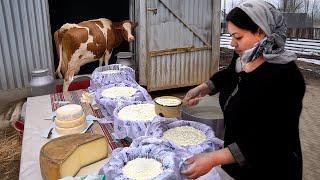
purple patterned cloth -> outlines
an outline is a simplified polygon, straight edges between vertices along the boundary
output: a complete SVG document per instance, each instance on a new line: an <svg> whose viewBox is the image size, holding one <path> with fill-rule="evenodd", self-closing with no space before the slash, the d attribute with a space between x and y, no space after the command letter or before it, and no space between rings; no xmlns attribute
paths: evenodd
<svg viewBox="0 0 320 180"><path fill-rule="evenodd" d="M146 134L146 136L150 136L158 138L162 138L164 132L171 128L182 126L190 126L194 128L203 132L206 136L207 137L205 141L197 145L180 146L174 143L176 149L178 149L178 147L186 149L186 151L192 154L196 154L204 152L207 152L219 149L223 146L223 141L215 137L213 130L208 125L204 124L198 122L181 120L176 119L162 118L158 118L157 120L153 121L153 122L148 128Z"/></svg>
<svg viewBox="0 0 320 180"><path fill-rule="evenodd" d="M143 101L145 102L139 101L135 101L137 102L123 102L115 109L113 114L114 118L114 134L116 139L123 139L127 137L132 138L130 139L135 139L141 136L144 136L148 127L150 126L153 121L159 117L160 116L157 116L152 120L147 121L135 120L121 119L118 115L119 111L123 108L129 105L140 104L154 104L154 102L152 101Z"/></svg>
<svg viewBox="0 0 320 180"><path fill-rule="evenodd" d="M123 101L130 101L128 102L137 101L152 101L151 97L145 89L139 85L130 81L125 80L125 81L115 84L113 84L107 85L97 89L95 95L95 99L96 101L100 106L101 111L105 117L108 117L113 116L113 112L117 105ZM103 91L112 87L131 87L135 89L136 89L136 93L133 95L129 97L119 97L113 98L102 96Z"/></svg>
<svg viewBox="0 0 320 180"><path fill-rule="evenodd" d="M182 150L175 150L174 146L168 141L163 140L150 137L143 136L138 138L134 140L130 147L124 148L119 148L114 150L107 164L103 166L100 170L99 174L106 175L106 179L113 179L117 180L130 179L124 176L122 170L126 163L133 159L145 157L146 158L153 158L162 163L163 172L153 179L155 180L170 179L175 179L177 180L184 179L180 173L180 170L184 161L191 156L191 155Z"/></svg>
<svg viewBox="0 0 320 180"><path fill-rule="evenodd" d="M130 81L137 84L135 80L135 71L131 68L127 66L120 64L111 64L113 65L102 66L95 69L91 75L90 86L88 89L89 92L95 92L97 89L107 85L112 84L119 83L125 81ZM114 73L108 73L108 71L113 69Z"/></svg>

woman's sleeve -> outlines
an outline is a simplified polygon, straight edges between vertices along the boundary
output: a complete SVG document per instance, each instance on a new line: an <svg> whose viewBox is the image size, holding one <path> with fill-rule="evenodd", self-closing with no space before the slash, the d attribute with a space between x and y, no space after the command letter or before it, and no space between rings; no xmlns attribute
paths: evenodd
<svg viewBox="0 0 320 180"><path fill-rule="evenodd" d="M210 95L217 94L215 93L220 92L221 88L222 88L224 83L228 82L230 78L231 78L235 71L235 64L236 60L239 56L234 52L234 54L232 60L230 64L227 68L224 69L219 71L212 76L206 83L211 90L211 91Z"/></svg>

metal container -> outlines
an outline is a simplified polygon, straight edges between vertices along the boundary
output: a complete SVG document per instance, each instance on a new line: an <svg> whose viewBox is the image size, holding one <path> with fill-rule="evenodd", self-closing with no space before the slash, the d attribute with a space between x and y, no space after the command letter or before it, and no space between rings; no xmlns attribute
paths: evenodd
<svg viewBox="0 0 320 180"><path fill-rule="evenodd" d="M199 104L193 107L183 107L181 113L181 119L185 120L189 120L198 122L203 123L211 127L215 133L216 137L223 139L224 137L224 121L222 112L218 102L218 98L213 96L206 96L201 99Z"/></svg>
<svg viewBox="0 0 320 180"><path fill-rule="evenodd" d="M120 53L116 54L117 60L117 62L115 63L125 65L134 69L133 65L134 66L132 59L133 54L130 52L118 52Z"/></svg>
<svg viewBox="0 0 320 180"><path fill-rule="evenodd" d="M180 118L181 116L182 100L176 97L172 96L162 96L154 99L155 105L155 110L156 114L157 114L164 117L171 118ZM181 102L177 105L164 105L157 102L157 99L175 99Z"/></svg>
<svg viewBox="0 0 320 180"><path fill-rule="evenodd" d="M38 96L43 95L50 94L55 92L55 83L54 79L50 74L49 76L49 71L46 67L45 69L41 69L33 70L32 73L32 78L30 82L31 90L31 96Z"/></svg>

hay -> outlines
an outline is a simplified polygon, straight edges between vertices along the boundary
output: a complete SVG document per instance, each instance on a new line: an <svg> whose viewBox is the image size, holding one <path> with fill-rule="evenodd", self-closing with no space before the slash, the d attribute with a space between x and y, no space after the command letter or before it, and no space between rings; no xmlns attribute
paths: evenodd
<svg viewBox="0 0 320 180"><path fill-rule="evenodd" d="M19 178L20 161L21 151L22 137L15 129L11 127L8 127L0 131L0 175L1 173L0 179L7 180L14 180Z"/></svg>

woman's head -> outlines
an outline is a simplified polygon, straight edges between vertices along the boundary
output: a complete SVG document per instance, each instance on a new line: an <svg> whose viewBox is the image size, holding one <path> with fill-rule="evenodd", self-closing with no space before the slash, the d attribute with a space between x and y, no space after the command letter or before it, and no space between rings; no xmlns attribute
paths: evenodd
<svg viewBox="0 0 320 180"><path fill-rule="evenodd" d="M237 7L231 10L226 18L228 30L230 34L232 37L231 46L235 47L235 50L237 54L241 55L244 51L253 47L255 43L259 42L261 40L266 36L264 32L259 27L243 10Z"/></svg>

